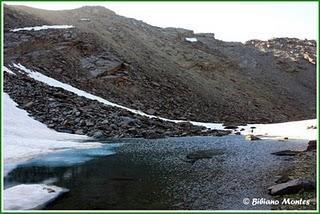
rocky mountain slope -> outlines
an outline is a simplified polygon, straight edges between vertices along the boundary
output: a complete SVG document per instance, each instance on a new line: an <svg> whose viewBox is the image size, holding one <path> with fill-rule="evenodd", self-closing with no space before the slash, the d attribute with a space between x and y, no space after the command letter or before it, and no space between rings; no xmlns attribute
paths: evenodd
<svg viewBox="0 0 320 214"><path fill-rule="evenodd" d="M265 41L252 40L245 44L234 42L225 42L215 39L213 33L196 34L189 30L173 28L160 28L132 19L120 16L103 7L87 7L65 11L48 11L19 6L4 6L4 48L5 64L20 63L27 67L71 85L119 104L151 114L173 119L181 119L199 121L238 123L267 123L316 118L316 43L313 41L284 38ZM15 28L46 25L74 25L71 29L36 31L9 31ZM186 41L186 38L196 38L195 42ZM7 78L4 85L12 85Z"/></svg>

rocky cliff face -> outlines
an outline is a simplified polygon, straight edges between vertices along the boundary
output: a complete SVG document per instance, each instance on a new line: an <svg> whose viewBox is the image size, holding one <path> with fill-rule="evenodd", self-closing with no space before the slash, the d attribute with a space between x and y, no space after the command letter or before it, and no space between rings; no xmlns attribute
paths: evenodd
<svg viewBox="0 0 320 214"><path fill-rule="evenodd" d="M215 39L213 34L195 34L190 30L171 28L158 28L136 20L120 16L102 7L88 7L67 11L47 11L24 7L5 6L4 13L5 32L4 39L5 64L16 62L43 73L49 76L117 103L152 114L174 119L183 119L199 121L244 123L260 123L277 122L315 118L316 114L316 43L312 41L283 38L266 41L251 40L245 44L219 41ZM75 28L56 30L11 32L10 29L45 24L54 24L73 25ZM188 38L197 38L188 42Z"/></svg>

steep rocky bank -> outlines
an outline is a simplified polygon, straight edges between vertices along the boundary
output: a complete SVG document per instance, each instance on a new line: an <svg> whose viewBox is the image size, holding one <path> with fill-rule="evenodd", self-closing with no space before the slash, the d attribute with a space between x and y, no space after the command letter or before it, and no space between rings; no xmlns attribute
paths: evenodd
<svg viewBox="0 0 320 214"><path fill-rule="evenodd" d="M51 87L45 84L38 82L23 74L16 72L16 75L5 73L5 79L4 92L8 93L11 98L20 105L19 107L25 109L32 117L58 132L62 132L76 134L83 134L97 138L158 138L178 136L208 135L217 136L222 136L230 133L229 131L207 130L205 127L195 126L190 123L178 123L166 122L156 118L152 119L135 114L119 108L105 105L97 101L90 100L84 97L79 96L60 88Z"/></svg>
<svg viewBox="0 0 320 214"><path fill-rule="evenodd" d="M28 67L40 71L49 76L119 104L167 118L201 121L239 123L267 123L316 118L316 87L315 42L286 38L255 42L251 41L246 44L216 40L213 34L195 34L190 30L171 28L158 28L136 20L120 16L103 7L88 7L67 11L48 11L16 6L5 6L4 20L5 30L4 41L5 65L13 62L22 63ZM11 32L10 29L45 24L63 24L74 25L71 29ZM188 42L185 38L197 38L197 42ZM267 47L263 51L261 47Z"/></svg>

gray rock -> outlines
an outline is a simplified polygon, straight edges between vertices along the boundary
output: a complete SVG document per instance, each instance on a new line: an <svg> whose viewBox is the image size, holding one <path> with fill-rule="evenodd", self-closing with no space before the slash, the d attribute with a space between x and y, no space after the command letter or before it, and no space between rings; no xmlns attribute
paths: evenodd
<svg viewBox="0 0 320 214"><path fill-rule="evenodd" d="M79 129L75 131L75 134L83 135L84 133L85 132L81 129Z"/></svg>
<svg viewBox="0 0 320 214"><path fill-rule="evenodd" d="M106 119L102 121L101 124L108 124L110 122Z"/></svg>
<svg viewBox="0 0 320 214"><path fill-rule="evenodd" d="M111 124L110 127L111 128L115 130L119 127L118 126L114 124Z"/></svg>
<svg viewBox="0 0 320 214"><path fill-rule="evenodd" d="M294 194L298 193L302 191L306 191L315 190L315 182L307 180L299 179L293 179L295 180L291 180L285 183L278 184L270 187L268 189L270 195L279 195Z"/></svg>
<svg viewBox="0 0 320 214"><path fill-rule="evenodd" d="M145 112L150 115L153 115L157 112L153 109L149 109Z"/></svg>
<svg viewBox="0 0 320 214"><path fill-rule="evenodd" d="M121 116L120 119L121 122L120 123L121 126L131 126L135 124L136 121L137 120L130 117L127 117Z"/></svg>
<svg viewBox="0 0 320 214"><path fill-rule="evenodd" d="M98 139L100 139L105 137L104 133L100 130L95 132L94 133L92 137Z"/></svg>
<svg viewBox="0 0 320 214"><path fill-rule="evenodd" d="M89 126L94 126L94 122L89 120L86 120L85 123L85 125L91 127Z"/></svg>
<svg viewBox="0 0 320 214"><path fill-rule="evenodd" d="M34 103L35 102L31 101L27 103L24 105L24 108L28 108L32 106Z"/></svg>

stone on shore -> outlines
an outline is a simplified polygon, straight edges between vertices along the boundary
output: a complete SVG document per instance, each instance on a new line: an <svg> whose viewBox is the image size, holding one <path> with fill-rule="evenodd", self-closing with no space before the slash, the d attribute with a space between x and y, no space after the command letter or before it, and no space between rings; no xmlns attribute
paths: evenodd
<svg viewBox="0 0 320 214"><path fill-rule="evenodd" d="M316 149L316 140L312 140L308 142L308 146L306 150L307 151L315 151Z"/></svg>
<svg viewBox="0 0 320 214"><path fill-rule="evenodd" d="M294 194L298 193L302 191L307 191L314 190L316 186L315 183L315 182L307 180L299 179L295 179L287 182L275 185L268 188L269 194L272 195L279 195Z"/></svg>

